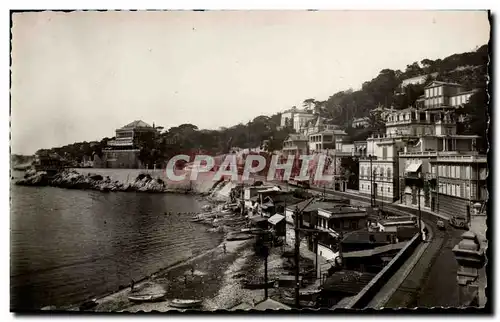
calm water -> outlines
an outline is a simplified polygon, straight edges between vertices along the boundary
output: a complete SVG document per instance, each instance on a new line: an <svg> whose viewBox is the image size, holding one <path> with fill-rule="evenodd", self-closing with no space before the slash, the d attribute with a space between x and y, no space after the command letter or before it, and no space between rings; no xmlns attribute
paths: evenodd
<svg viewBox="0 0 500 322"><path fill-rule="evenodd" d="M190 215L166 216L164 211L187 212L199 211L202 204L191 196L163 194L125 193L104 193L93 191L68 190L48 187L32 187L12 186L11 223L11 309L35 309L50 305L66 305L117 290L122 285L129 285L132 279L138 280L158 270L205 250L215 247L220 241L221 235L206 232L206 226L188 222Z"/></svg>

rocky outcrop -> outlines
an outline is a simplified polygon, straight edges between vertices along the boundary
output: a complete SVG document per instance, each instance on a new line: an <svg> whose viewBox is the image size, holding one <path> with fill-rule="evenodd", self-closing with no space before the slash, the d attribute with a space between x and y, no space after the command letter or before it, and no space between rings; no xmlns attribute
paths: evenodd
<svg viewBox="0 0 500 322"><path fill-rule="evenodd" d="M49 177L47 173L42 171L37 172L33 170L28 170L23 179L17 181L16 185L37 186L51 186L72 189L86 189L104 191L126 191L149 192L166 192L167 188L165 182L159 178L155 179L148 174L140 174L133 183L124 184L117 181L113 181L108 177L104 177L97 174L90 174L84 175L72 170L65 170L56 174L55 176Z"/></svg>

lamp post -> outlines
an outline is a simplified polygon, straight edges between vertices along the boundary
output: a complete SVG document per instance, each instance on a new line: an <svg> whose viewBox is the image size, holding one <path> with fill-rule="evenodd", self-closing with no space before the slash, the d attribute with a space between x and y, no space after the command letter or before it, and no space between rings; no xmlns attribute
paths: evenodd
<svg viewBox="0 0 500 322"><path fill-rule="evenodd" d="M372 208L374 206L373 193L373 178L372 161L372 156L373 155L369 154L370 168L370 203Z"/></svg>
<svg viewBox="0 0 500 322"><path fill-rule="evenodd" d="M419 229L421 238L423 238L422 225L421 203L421 190L424 183L423 177L421 172L418 172L418 179L419 177L418 184L418 207L419 225L418 224Z"/></svg>

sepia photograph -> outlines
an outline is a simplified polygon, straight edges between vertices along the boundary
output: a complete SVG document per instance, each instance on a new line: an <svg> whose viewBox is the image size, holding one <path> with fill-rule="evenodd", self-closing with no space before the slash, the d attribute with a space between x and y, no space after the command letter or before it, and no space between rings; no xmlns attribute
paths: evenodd
<svg viewBox="0 0 500 322"><path fill-rule="evenodd" d="M489 303L488 255L489 177L491 86L491 13L487 10L409 10L405 11L333 10L235 10L41 11L10 11L10 231L10 312L31 312L235 312L316 310L337 311L371 309L485 308Z"/></svg>

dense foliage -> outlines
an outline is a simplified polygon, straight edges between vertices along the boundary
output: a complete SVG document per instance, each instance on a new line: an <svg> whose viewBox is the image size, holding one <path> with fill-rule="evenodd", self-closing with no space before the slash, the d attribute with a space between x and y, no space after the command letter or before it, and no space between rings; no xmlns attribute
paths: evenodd
<svg viewBox="0 0 500 322"><path fill-rule="evenodd" d="M418 97L423 94L425 85L432 80L446 81L463 84L466 89L480 89L480 91L472 96L470 101L460 112L467 115L469 121L460 128L463 133L472 133L485 136L487 128L488 110L487 80L489 55L486 44L473 52L452 55L444 59L432 60L427 59L407 65L405 71L384 69L373 79L362 84L362 89L355 91L351 90L341 91L334 94L324 101L320 101L310 98L304 100L303 107L326 118L331 119L337 124L342 126L353 140L363 140L373 133L383 133L385 129L380 115L369 112L379 105L401 109L415 104ZM280 127L280 112L271 116L260 115L247 123L217 130L200 130L197 126L190 124L183 124L142 140L139 145L141 149L140 158L146 164L161 163L176 154L202 151L213 154L230 152L231 147L249 148L262 147L269 151L280 150L285 139L293 131L290 123L284 128ZM84 156L99 155L109 139L105 138L99 142L81 142L49 150L69 159L81 162ZM423 85L409 85L402 90L400 85L403 80L420 75L429 75ZM369 126L365 129L353 129L352 120L360 117L369 117Z"/></svg>

